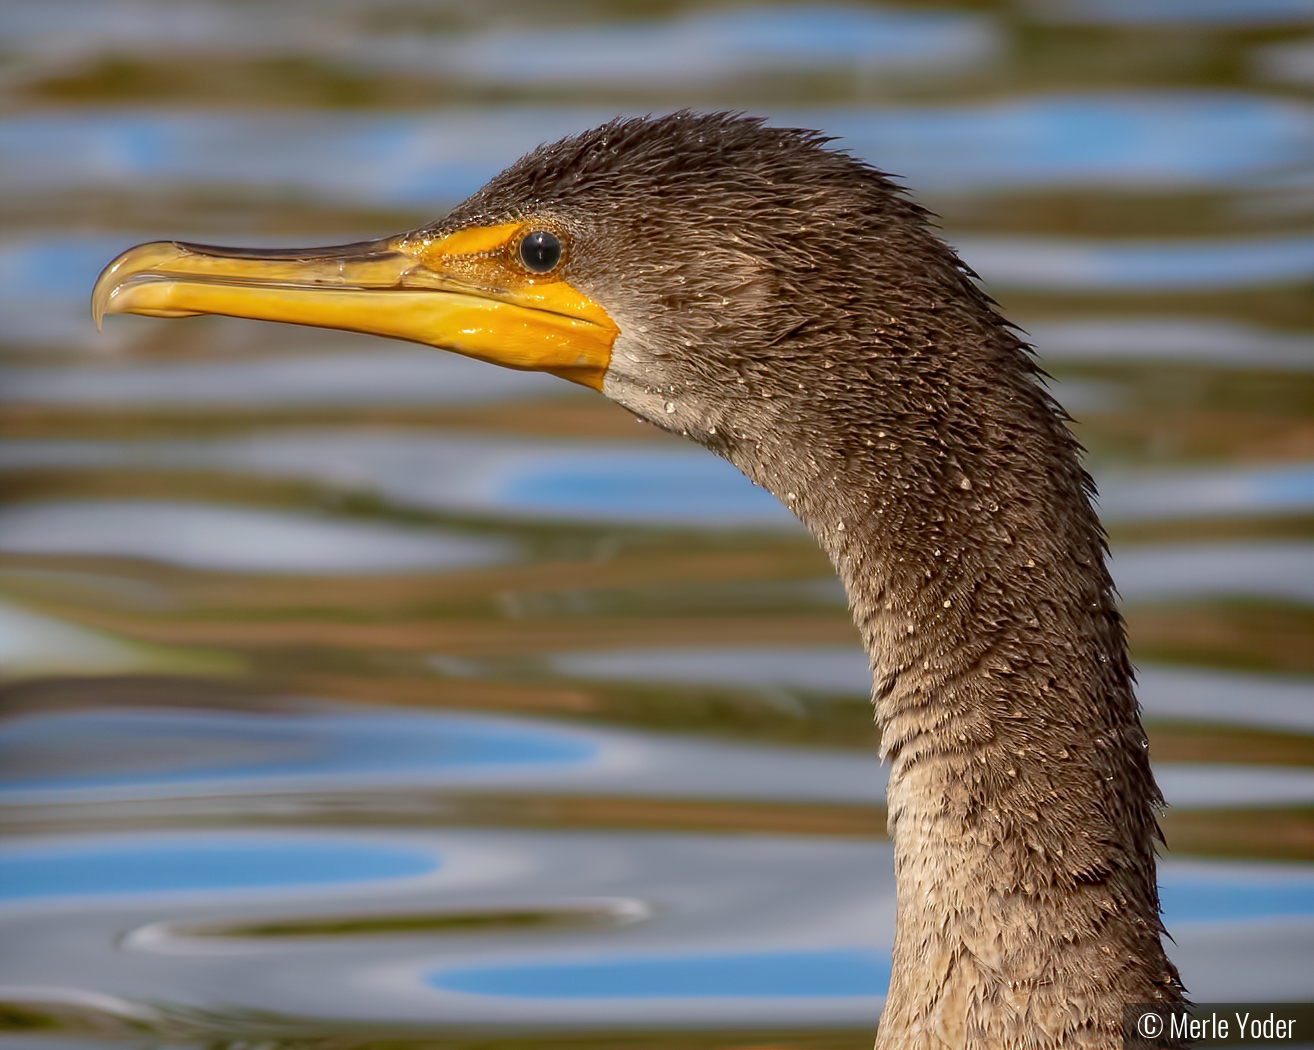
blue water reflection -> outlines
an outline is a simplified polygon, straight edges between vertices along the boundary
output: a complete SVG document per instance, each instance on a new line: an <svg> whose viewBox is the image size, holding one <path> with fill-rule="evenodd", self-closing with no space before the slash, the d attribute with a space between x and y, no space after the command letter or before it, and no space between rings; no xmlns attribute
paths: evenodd
<svg viewBox="0 0 1314 1050"><path fill-rule="evenodd" d="M1030 323L1026 329L1041 358L1047 362L1076 361L1108 363L1177 362L1235 369L1263 369L1302 373L1314 371L1314 340L1309 333L1274 331L1257 326L1223 320L1164 317L1160 318L1110 319L1094 318Z"/></svg>
<svg viewBox="0 0 1314 1050"><path fill-rule="evenodd" d="M1211 871L1198 867L1164 865L1160 880L1160 891L1165 921L1170 929L1177 923L1228 922L1314 916L1314 867L1302 866L1284 870L1260 866L1248 871L1239 866L1223 871Z"/></svg>
<svg viewBox="0 0 1314 1050"><path fill-rule="evenodd" d="M606 958L596 961L474 968L440 971L427 977L430 984L441 989L477 995L545 999L861 997L885 995L891 968L888 954L849 948L832 950Z"/></svg>
<svg viewBox="0 0 1314 1050"><path fill-rule="evenodd" d="M438 989L474 995L528 1000L853 997L885 995L890 973L889 951L837 947L823 950L762 950L753 952L617 955L439 969L426 975L426 983ZM1314 915L1314 871L1305 866L1283 870L1268 866L1165 863L1160 886L1167 924L1243 923Z"/></svg>
<svg viewBox="0 0 1314 1050"><path fill-rule="evenodd" d="M571 730L546 721L438 714L412 715L393 711L315 712L288 716L130 709L32 715L0 723L0 800L51 801L72 797L197 797L216 790L232 795L405 785L498 792L606 793L628 797L730 798L879 804L887 773L875 756L860 752L821 753L802 748L737 746L618 730ZM1256 765L1175 762L1155 765L1160 785L1170 804L1187 808L1299 805L1314 802L1314 770ZM1256 709L1256 696L1235 695L1238 721L1264 725L1271 712ZM687 655L694 676L737 669ZM1188 706L1184 714L1193 721L1210 721L1209 711ZM660 671L663 654L655 653L641 673ZM1158 708L1153 687L1142 696L1151 714ZM1309 690L1293 691L1308 712ZM750 670L740 681L767 683ZM848 661L839 656L836 671L846 672Z"/></svg>
<svg viewBox="0 0 1314 1050"><path fill-rule="evenodd" d="M1256 726L1292 733L1314 733L1314 678L1303 676L1261 675L1188 667L1141 664L1138 669L1138 696L1149 718L1237 726Z"/></svg>
<svg viewBox="0 0 1314 1050"><path fill-rule="evenodd" d="M1167 805L1181 809L1233 809L1255 807L1314 806L1314 769L1215 762L1172 762L1156 764L1155 775Z"/></svg>
<svg viewBox="0 0 1314 1050"><path fill-rule="evenodd" d="M1307 158L1314 139L1314 108L1258 95L1223 93L1122 92L1048 96L1032 95L975 105L779 113L776 123L823 127L849 148L886 171L897 173L922 192L965 192L1026 187L1103 186L1171 187L1243 184L1267 173L1271 177Z"/></svg>
<svg viewBox="0 0 1314 1050"><path fill-rule="evenodd" d="M165 7L147 17L131 0L90 5L69 0L38 5L11 3L0 5L0 26L6 35L37 51L55 35L65 50L112 50L117 54L146 51L163 46L202 52L224 49L313 55L361 70L379 69L458 74L472 79L538 83L659 84L676 77L712 80L729 76L853 66L866 70L913 72L970 64L995 52L998 42L989 19L964 14L834 5L765 7L749 5L736 9L571 25L568 29L527 28L461 29L451 24L437 31L418 18L402 33L362 16L361 4L314 8L326 31L307 34L294 5L259 6L236 15L220 3L195 0L180 10ZM354 47L345 52L336 42L343 36L354 38Z"/></svg>
<svg viewBox="0 0 1314 1050"><path fill-rule="evenodd" d="M277 114L57 113L0 119L0 156L9 192L47 192L91 186L142 189L180 184L293 190L326 201L439 209L471 193L500 168L544 140L558 138L616 116L615 108L560 108L446 112L422 115ZM852 109L777 110L773 123L826 129L856 153L905 178L922 191L965 191L1012 187L1116 184L1161 186L1236 185L1263 175L1275 176L1306 160L1314 143L1314 109L1304 103L1239 93L1122 92L1080 95L1028 96L983 104Z"/></svg>
<svg viewBox="0 0 1314 1050"><path fill-rule="evenodd" d="M1035 14L1043 18L1093 24L1131 25L1142 24L1162 24L1236 26L1271 26L1314 21L1314 0L1042 0L1030 5Z"/></svg>
<svg viewBox="0 0 1314 1050"><path fill-rule="evenodd" d="M1196 468L1166 471L1106 471L1098 475L1099 488L1098 502L1102 518L1107 522L1202 519L1228 517L1252 517L1314 510L1314 464L1298 462L1273 466Z"/></svg>
<svg viewBox="0 0 1314 1050"><path fill-rule="evenodd" d="M743 527L800 528L794 516L770 494L752 484L728 462L695 448L659 448L650 444L613 442L609 451L587 442L538 440L530 442L397 432L293 431L224 441L122 442L12 442L0 449L0 467L129 466L135 469L213 469L276 477L309 477L334 486L376 493L400 506L520 520L592 521L721 529Z"/></svg>
<svg viewBox="0 0 1314 1050"><path fill-rule="evenodd" d="M0 846L0 899L9 901L71 897L92 897L323 885L416 877L439 869L438 856L417 848L336 840L221 834L170 841L150 840L98 840Z"/></svg>
<svg viewBox="0 0 1314 1050"><path fill-rule="evenodd" d="M472 80L551 84L643 85L658 86L674 81L703 83L738 76L760 76L765 68L776 74L850 67L866 73L923 73L979 64L997 53L998 39L989 20L956 13L821 5L813 6L753 7L686 14L672 18L576 26L563 30L523 29L415 39L381 38L362 49L369 64L459 74Z"/></svg>
<svg viewBox="0 0 1314 1050"><path fill-rule="evenodd" d="M315 716L155 710L72 711L0 722L0 794L48 790L194 785L200 790L213 781L321 780L339 785L361 777L415 783L482 772L489 776L529 769L550 770L582 766L595 758L599 747L592 739L549 724L452 715L409 716L403 713L321 713Z"/></svg>
<svg viewBox="0 0 1314 1050"><path fill-rule="evenodd" d="M608 452L586 442L546 440L524 441L396 432L285 431L229 440L153 442L10 441L0 448L0 470L84 467L237 471L267 477L304 478L335 487L376 494L398 506L524 520L593 521L721 529L741 527L800 528L794 516L770 494L754 485L728 463L698 448L664 449L649 444L613 442ZM1284 465L1097 472L1100 512L1106 522L1259 516L1314 509L1314 466L1298 462Z"/></svg>
<svg viewBox="0 0 1314 1050"><path fill-rule="evenodd" d="M723 522L737 524L794 524L795 518L769 492L752 484L727 463L711 456L692 459L683 452L580 453L559 464L544 463L535 471L509 475L497 496L503 504L535 515L578 517L584 514L601 520L679 524Z"/></svg>
<svg viewBox="0 0 1314 1050"><path fill-rule="evenodd" d="M638 444L601 453L584 444L538 442L532 447L462 438L417 438L401 435L293 435L214 443L10 442L0 453L0 469L99 467L237 469L275 477L299 477L379 494L401 506L521 519L576 520L714 528L753 526L800 528L790 511L723 460L695 449L664 450ZM488 564L507 558L509 546L496 540L314 516L161 501L118 500L20 504L0 513L0 550L61 554L111 554L252 571L356 571ZM1110 522L1269 515L1314 509L1314 467L1299 463L1274 467L1103 472L1097 475L1101 513ZM1312 550L1304 540L1173 546L1162 550L1127 548L1117 552L1126 565L1119 583L1132 598L1239 593L1310 601L1308 580L1290 577L1290 566L1306 564Z"/></svg>
<svg viewBox="0 0 1314 1050"><path fill-rule="evenodd" d="M419 406L468 405L568 393L559 379L546 374L501 369L454 354L428 349L404 349L365 337L338 339L315 332L309 349L289 352L287 344L297 342L282 330L276 338L278 357L176 362L125 362L113 359L82 368L0 365L0 383L8 403L91 404L103 409L203 407L207 408L280 409L357 406L362 404ZM80 328L86 319L61 314L34 316L27 334L29 345L59 346L72 327ZM258 331L247 325L235 342ZM316 344L330 344L328 352L316 352Z"/></svg>
<svg viewBox="0 0 1314 1050"><path fill-rule="evenodd" d="M139 559L216 572L264 574L345 576L475 568L510 560L515 548L507 541L323 515L164 500L64 500L11 505L0 509L0 552L47 555L103 556Z"/></svg>
<svg viewBox="0 0 1314 1050"><path fill-rule="evenodd" d="M1167 601L1209 597L1240 596L1314 605L1314 541L1261 540L1207 543L1149 544L1114 548L1109 567L1124 602Z"/></svg>
<svg viewBox="0 0 1314 1050"><path fill-rule="evenodd" d="M83 186L217 186L289 192L322 201L356 205L399 205L437 209L465 197L517 156L544 140L562 137L616 116L613 108L548 110L443 111L423 117L401 114L348 115L317 112L287 114L60 113L0 119L0 165L5 169L10 192L46 192Z"/></svg>
<svg viewBox="0 0 1314 1050"><path fill-rule="evenodd" d="M218 792L231 797L261 793L397 787L503 792L602 793L632 797L666 797L878 803L886 777L877 755L858 751L831 753L802 748L747 746L613 729L568 727L546 720L324 706L293 715L142 709L33 714L0 722L0 802L58 802L72 798L191 798Z"/></svg>
<svg viewBox="0 0 1314 1050"><path fill-rule="evenodd" d="M1081 241L1033 238L990 238L958 236L952 238L963 259L978 272L988 284L1049 291L1124 292L1180 291L1300 284L1314 278L1314 237L1282 237L1241 241Z"/></svg>

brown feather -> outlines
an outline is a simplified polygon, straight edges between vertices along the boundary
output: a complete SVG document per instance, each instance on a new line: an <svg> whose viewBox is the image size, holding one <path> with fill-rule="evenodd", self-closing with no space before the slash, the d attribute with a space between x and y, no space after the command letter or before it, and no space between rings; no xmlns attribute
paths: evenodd
<svg viewBox="0 0 1314 1050"><path fill-rule="evenodd" d="M1154 849L1161 798L1153 780L1091 482L1061 411L1045 390L1030 350L915 204L887 177L810 131L776 128L736 115L681 113L662 118L620 120L535 151L503 173L439 224L441 230L543 214L572 232L565 278L605 307L622 328L604 390L643 418L701 442L785 502L818 538L844 582L873 666L875 711L892 771L888 802L899 895L893 977L878 1040L881 1048L1119 1048L1123 1004L1181 1000L1181 985L1161 946Z"/></svg>

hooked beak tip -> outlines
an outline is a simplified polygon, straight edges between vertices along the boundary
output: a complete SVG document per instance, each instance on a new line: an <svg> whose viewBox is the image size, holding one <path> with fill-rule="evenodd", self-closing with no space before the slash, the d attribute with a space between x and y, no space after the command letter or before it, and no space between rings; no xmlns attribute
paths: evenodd
<svg viewBox="0 0 1314 1050"><path fill-rule="evenodd" d="M122 283L118 272L128 255L140 249L130 249L113 259L99 274L92 289L90 306L93 321L98 332L102 331L105 314L116 312L111 306L111 302Z"/></svg>
<svg viewBox="0 0 1314 1050"><path fill-rule="evenodd" d="M91 314L98 334L103 328L103 321L109 296L105 294L106 274L104 271L97 280L93 289L91 300Z"/></svg>

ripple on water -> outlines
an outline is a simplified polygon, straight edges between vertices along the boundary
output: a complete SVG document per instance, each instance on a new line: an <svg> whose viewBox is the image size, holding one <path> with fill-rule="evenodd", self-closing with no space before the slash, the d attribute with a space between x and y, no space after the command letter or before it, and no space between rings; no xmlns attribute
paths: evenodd
<svg viewBox="0 0 1314 1050"><path fill-rule="evenodd" d="M1314 277L1314 236L1287 236L1248 240L1134 241L1100 241L1051 238L1023 238L957 236L951 237L962 258L990 285L1057 292L1181 292L1302 284Z"/></svg>
<svg viewBox="0 0 1314 1050"><path fill-rule="evenodd" d="M766 67L778 74L856 68L866 73L922 73L976 65L996 55L999 41L990 21L957 13L819 5L814 6L748 7L721 11L691 12L674 17L572 27L565 30L501 30L445 39L380 39L362 49L371 64L456 74L478 81L496 80L526 83L663 86L673 81L704 83L735 76L758 75Z"/></svg>
<svg viewBox="0 0 1314 1050"><path fill-rule="evenodd" d="M1030 5L1034 13L1043 19L1091 24L1125 25L1148 24L1254 27L1301 23L1314 18L1314 0L1055 0Z"/></svg>
<svg viewBox="0 0 1314 1050"><path fill-rule="evenodd" d="M12 718L0 724L0 801L53 802L92 798L141 799L301 792L338 788L418 787L502 793L645 798L718 799L880 805L888 772L875 755L775 746L729 744L613 729L568 729L547 721L440 714L421 715L361 709L280 716L150 709L69 712ZM1169 804L1190 809L1314 804L1314 771L1296 768L1181 762L1156 764L1156 773Z"/></svg>
<svg viewBox="0 0 1314 1050"><path fill-rule="evenodd" d="M1269 599L1314 605L1314 542L1299 540L1272 540L1202 543L1152 544L1115 548L1109 566L1123 601L1168 601L1203 597L1238 596Z"/></svg>
<svg viewBox="0 0 1314 1050"><path fill-rule="evenodd" d="M207 835L108 838L34 843L12 842L0 846L0 900L11 902L319 886L412 878L438 870L439 858L426 850L383 843L280 834L276 835L211 833Z"/></svg>
<svg viewBox="0 0 1314 1050"><path fill-rule="evenodd" d="M576 953L558 958L512 959L492 964L462 967L447 966L425 973L424 982L438 990L471 996L528 1002L631 1000L641 1012L643 1001L696 999L722 1000L721 1007L733 1015L733 1000L879 997L886 993L890 972L889 949L838 946L821 949L763 948L749 952L671 951L668 947L639 955L599 950L586 956ZM1168 861L1162 865L1161 886L1165 918L1170 927L1226 926L1237 935L1263 938L1263 925L1274 920L1302 921L1314 914L1314 868ZM1200 961L1176 948L1171 953L1189 976Z"/></svg>
<svg viewBox="0 0 1314 1050"><path fill-rule="evenodd" d="M291 715L142 709L37 714L0 721L0 795L116 789L205 792L273 790L280 780L284 789L366 782L412 784L492 782L539 767L544 773L596 764L600 744L589 736L552 723L448 714L419 715L363 709Z"/></svg>
<svg viewBox="0 0 1314 1050"><path fill-rule="evenodd" d="M155 661L145 649L109 635L27 610L0 600L0 673L7 677L46 672L73 673L121 673L149 669Z"/></svg>
<svg viewBox="0 0 1314 1050"><path fill-rule="evenodd" d="M639 955L600 949L583 957L579 952L557 958L515 959L469 967L446 966L425 974L424 981L439 990L483 997L530 1001L574 1000L785 999L875 997L885 994L890 974L889 950L838 945L822 949L789 949L782 946L721 953L702 951L673 952L668 946ZM1168 861L1163 865L1162 890L1166 920L1172 925L1229 924L1238 931L1275 919L1300 920L1314 914L1314 869L1256 865Z"/></svg>
<svg viewBox="0 0 1314 1050"><path fill-rule="evenodd" d="M304 477L339 487L374 492L402 506L512 519L615 523L677 527L739 528L744 527L799 528L797 521L772 495L752 484L728 462L697 449L656 449L649 445L614 443L606 450L582 441L524 441L395 433L356 434L325 430L264 435L227 441L119 442L12 442L0 450L0 467L98 465L153 469L214 469L272 477Z"/></svg>
<svg viewBox="0 0 1314 1050"><path fill-rule="evenodd" d="M1314 733L1314 680L1305 677L1249 674L1228 671L1141 664L1138 668L1137 694L1148 717L1224 725L1251 726L1286 732Z"/></svg>
<svg viewBox="0 0 1314 1050"><path fill-rule="evenodd" d="M950 12L924 12L833 5L764 7L750 6L724 11L696 11L665 17L576 24L566 29L433 31L419 18L402 34L358 17L350 4L339 10L316 8L324 31L308 35L295 13L258 7L238 18L221 3L194 1L185 8L188 17L169 17L169 8L145 18L139 6L121 1L71 7L65 1L41 5L16 5L5 21L6 34L25 48L40 52L57 36L61 51L92 52L110 47L119 55L163 46L319 55L347 68L439 73L486 81L658 86L675 78L705 82L734 75L857 67L865 71L915 72L975 63L996 53L999 42L988 19ZM346 35L355 41L350 51L328 42Z"/></svg>
<svg viewBox="0 0 1314 1050"><path fill-rule="evenodd" d="M424 115L154 113L59 112L0 119L0 165L5 166L8 192L46 193L62 190L217 185L266 192L291 189L327 202L437 209L468 196L496 172L541 142L572 134L616 116L616 107L505 108L484 111L450 110ZM845 109L778 109L773 120L783 125L821 128L842 138L842 144L925 192L1120 184L1161 187L1235 185L1301 162L1314 139L1314 109L1303 103L1237 92L1119 92L1022 96L983 104ZM0 261L0 273L22 277L22 268ZM25 250L39 253L41 243L33 239Z"/></svg>
<svg viewBox="0 0 1314 1050"><path fill-rule="evenodd" d="M714 458L696 464L683 453L645 452L639 453L584 453L553 461L545 459L506 474L496 496L506 509L514 508L545 517L588 517L606 521L627 521L663 524L723 523L729 525L769 524L796 525L794 517L769 493L751 483L725 462Z"/></svg>
<svg viewBox="0 0 1314 1050"><path fill-rule="evenodd" d="M1282 867L1275 865L1211 864L1204 862L1174 861L1161 864L1160 887L1166 924L1242 922L1283 918L1292 919L1314 917L1314 865Z"/></svg>
<svg viewBox="0 0 1314 1050"><path fill-rule="evenodd" d="M1169 807L1199 810L1304 806L1314 806L1314 769L1289 768L1221 763L1169 763L1154 764L1155 777Z"/></svg>
<svg viewBox="0 0 1314 1050"><path fill-rule="evenodd" d="M1222 320L1198 321L1193 319L1168 317L1128 320L1097 318L1068 321L1031 322L1026 329L1041 358L1048 362L1121 363L1125 364L1177 362L1187 364L1300 372L1314 371L1314 339L1304 333L1284 333Z"/></svg>
<svg viewBox="0 0 1314 1050"><path fill-rule="evenodd" d="M506 540L468 536L321 515L164 500L65 500L16 504L0 508L0 552L25 554L103 556L140 559L217 572L331 576L477 567L508 560L512 547Z"/></svg>
<svg viewBox="0 0 1314 1050"><path fill-rule="evenodd" d="M0 450L0 470L116 467L236 471L265 477L302 478L341 488L372 493L403 507L518 519L711 528L801 528L793 515L765 490L754 485L727 462L698 448L672 449L616 442L606 450L586 442L387 433L348 433L328 430L269 433L238 439L159 442L9 441ZM1102 471L1098 477L1100 514L1108 522L1263 516L1314 509L1314 465L1299 463L1279 466Z"/></svg>
<svg viewBox="0 0 1314 1050"><path fill-rule="evenodd" d="M1105 522L1167 521L1229 517L1253 517L1309 511L1314 508L1314 464L1299 462L1277 466L1190 468L1175 470L1107 470L1098 474L1100 513Z"/></svg>
<svg viewBox="0 0 1314 1050"><path fill-rule="evenodd" d="M550 666L561 675L589 680L736 687L784 687L852 697L867 697L872 687L868 656L859 645L843 646L809 646L658 648L567 653L550 657ZM1143 663L1138 666L1138 696L1149 718L1262 727L1291 732L1314 732L1314 681L1307 678L1173 667Z"/></svg>
<svg viewBox="0 0 1314 1050"><path fill-rule="evenodd" d="M0 366L0 384L6 401L20 404L87 405L105 409L202 407L212 409L283 409L364 405L430 406L480 404L529 397L562 395L562 382L546 374L502 369L453 354L430 350L390 349L364 339L344 340L351 348L348 352L321 354L298 353L243 360L164 363L115 363L94 367ZM66 314L54 314L57 325L68 319ZM35 320L41 324L51 315L41 314Z"/></svg>
<svg viewBox="0 0 1314 1050"><path fill-rule="evenodd" d="M859 645L841 646L730 646L635 649L565 653L550 657L550 666L561 675L588 680L741 687L776 687L804 689L817 692L863 696L871 693L872 676L868 657Z"/></svg>
<svg viewBox="0 0 1314 1050"><path fill-rule="evenodd" d="M466 831L415 832L389 839L291 830L272 835L247 832L99 835L12 843L0 850L0 897L9 903L93 901L97 909L55 913L45 924L15 925L7 947L34 960L63 960L69 982L113 964L120 995L188 1000L212 997L249 1009L290 1008L314 1015L483 1023L512 1020L549 1025L669 1022L673 1008L687 1022L846 1023L870 1015L887 986L894 907L888 845L844 842L818 837ZM1249 958L1239 1000L1271 998L1262 985L1299 997L1312 975L1292 968L1286 950L1265 954L1277 928L1307 935L1314 912L1314 867L1168 859L1160 868L1166 921L1181 937L1169 950L1194 990L1218 996L1213 968L1220 938ZM623 912L644 922L520 924L529 903L534 916L616 903L624 888ZM440 867L465 872L456 882L424 879ZM279 979L270 981L271 961L295 951L298 965L275 964ZM313 905L283 892L317 890ZM171 957L167 976L157 966L161 951ZM156 916L167 901L170 918L162 927ZM502 857L490 878L487 857ZM253 893L270 900L252 911ZM136 930L122 951L122 929ZM462 914L476 920L451 930Z"/></svg>
<svg viewBox="0 0 1314 1050"><path fill-rule="evenodd" d="M545 720L437 713L424 714L337 705L326 710L289 715L142 709L32 714L0 722L0 799L11 802L106 798L191 797L374 787L476 788L483 792L762 800L879 803L886 775L875 754L732 744L624 730L565 726Z"/></svg>
<svg viewBox="0 0 1314 1050"><path fill-rule="evenodd" d="M856 949L831 950L604 958L594 961L456 969L435 972L426 978L433 987L467 994L535 999L621 999L874 997L886 994L891 969L888 954Z"/></svg>

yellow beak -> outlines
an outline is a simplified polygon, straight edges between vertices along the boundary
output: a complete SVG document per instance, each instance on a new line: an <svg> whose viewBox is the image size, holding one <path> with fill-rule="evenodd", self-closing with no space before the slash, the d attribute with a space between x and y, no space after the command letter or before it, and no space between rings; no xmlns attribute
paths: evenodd
<svg viewBox="0 0 1314 1050"><path fill-rule="evenodd" d="M527 226L511 224L462 230L440 238L421 233L320 249L278 250L221 248L177 242L152 242L133 247L113 260L99 276L92 294L92 312L98 326L106 313L131 313L167 317L213 314L355 331L422 343L515 369L545 371L600 391L618 329L604 309L557 276L529 273L516 262L516 251Z"/></svg>

